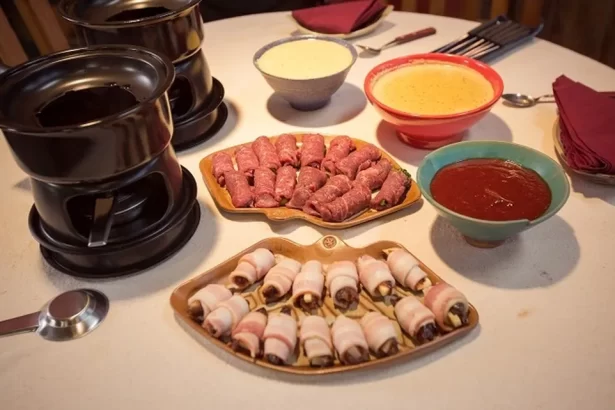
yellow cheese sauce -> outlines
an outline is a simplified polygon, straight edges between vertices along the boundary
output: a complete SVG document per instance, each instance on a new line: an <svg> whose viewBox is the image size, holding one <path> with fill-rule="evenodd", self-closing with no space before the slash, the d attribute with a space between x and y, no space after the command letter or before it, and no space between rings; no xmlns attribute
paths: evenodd
<svg viewBox="0 0 615 410"><path fill-rule="evenodd" d="M344 70L351 65L353 57L350 51L345 47L334 42L316 39L307 39L288 42L276 46L266 51L257 61L258 67L264 72L273 76L289 79L309 79L325 77Z"/></svg>
<svg viewBox="0 0 615 410"><path fill-rule="evenodd" d="M490 101L494 95L494 91L489 81L480 74L472 69L456 64L433 62L409 64L381 75L376 79L371 91L377 100L391 108L412 114L423 115L447 115L472 110Z"/></svg>

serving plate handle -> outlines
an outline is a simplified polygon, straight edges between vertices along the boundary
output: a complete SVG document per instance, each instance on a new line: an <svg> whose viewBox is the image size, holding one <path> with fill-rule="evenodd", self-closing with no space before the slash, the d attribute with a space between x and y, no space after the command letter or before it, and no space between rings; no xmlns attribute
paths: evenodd
<svg viewBox="0 0 615 410"><path fill-rule="evenodd" d="M315 244L319 249L323 253L331 253L339 251L340 249L349 246L345 242L338 237L333 235L326 235L316 242Z"/></svg>

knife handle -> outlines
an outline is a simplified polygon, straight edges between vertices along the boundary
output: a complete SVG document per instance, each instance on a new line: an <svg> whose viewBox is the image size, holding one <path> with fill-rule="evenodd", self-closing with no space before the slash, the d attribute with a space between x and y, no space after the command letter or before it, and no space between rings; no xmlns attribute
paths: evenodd
<svg viewBox="0 0 615 410"><path fill-rule="evenodd" d="M396 37L393 41L397 44L401 44L405 43L425 37L432 35L436 33L436 29L432 27L431 27Z"/></svg>

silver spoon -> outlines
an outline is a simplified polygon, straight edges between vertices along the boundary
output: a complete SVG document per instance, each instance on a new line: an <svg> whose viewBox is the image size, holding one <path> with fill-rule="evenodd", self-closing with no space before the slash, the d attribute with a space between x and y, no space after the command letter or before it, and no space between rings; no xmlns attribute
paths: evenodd
<svg viewBox="0 0 615 410"><path fill-rule="evenodd" d="M361 45L356 46L360 48L369 53L374 54L379 54L383 50L392 46L402 44L418 39L432 35L436 33L436 29L432 27L424 29L397 37L393 40L387 43L379 48L375 48Z"/></svg>
<svg viewBox="0 0 615 410"><path fill-rule="evenodd" d="M510 93L506 94L502 94L502 98L511 105L518 107L524 108L531 107L535 105L540 102L554 103L554 100L548 101L540 101L543 99L548 98L552 98L555 96L552 94L548 94L542 95L538 97L533 97L529 95L517 93Z"/></svg>
<svg viewBox="0 0 615 410"><path fill-rule="evenodd" d="M10 335L34 331L47 340L56 341L63 341L75 339L85 335L94 330L105 318L109 308L109 301L105 295L95 290L87 289L79 289L66 292L57 296L45 305L40 311L0 322L0 337Z"/></svg>

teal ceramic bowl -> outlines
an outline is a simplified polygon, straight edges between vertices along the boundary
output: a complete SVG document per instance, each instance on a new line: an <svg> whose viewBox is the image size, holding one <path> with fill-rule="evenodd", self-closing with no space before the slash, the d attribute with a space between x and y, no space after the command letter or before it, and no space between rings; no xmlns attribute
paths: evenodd
<svg viewBox="0 0 615 410"><path fill-rule="evenodd" d="M427 155L417 171L417 181L424 198L435 207L439 215L445 219L459 231L471 245L482 247L494 247L500 245L508 238L534 226L550 218L561 209L569 197L570 189L568 180L561 166L547 155L533 149L518 144L494 141L470 141L453 144L439 149ZM464 160L474 158L494 158L510 160L538 173L548 184L552 194L552 200L548 209L542 216L535 220L493 221L483 220L465 216L448 209L435 201L431 194L430 188L433 177L444 166Z"/></svg>

